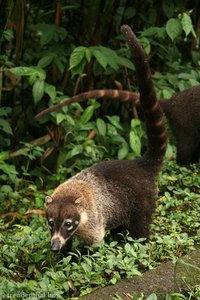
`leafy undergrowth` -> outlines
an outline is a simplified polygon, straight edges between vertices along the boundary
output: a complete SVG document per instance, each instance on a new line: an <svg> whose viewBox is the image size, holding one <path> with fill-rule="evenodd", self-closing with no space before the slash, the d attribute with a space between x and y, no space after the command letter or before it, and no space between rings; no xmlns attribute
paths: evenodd
<svg viewBox="0 0 200 300"><path fill-rule="evenodd" d="M66 257L51 253L49 249L49 236L44 216L36 213L24 214L29 209L43 209L44 192L40 191L33 185L18 191L14 191L7 186L3 186L0 195L3 200L3 211L13 212L0 220L0 299L26 299L37 299L42 297L46 299L67 299L87 294L98 287L116 283L119 279L141 274L146 270L154 268L162 262L168 260L176 260L183 255L198 247L200 243L200 222L199 218L200 204L200 171L198 166L192 166L188 168L178 166L173 162L166 162L163 170L159 178L159 192L157 209L153 220L151 242L145 245L141 243L142 240L133 240L128 236L119 236L119 241L115 240L108 234L104 242L99 245L84 248L75 238L73 252ZM189 292L193 292L193 299L199 299L199 290ZM187 299L183 294L181 299ZM8 204L12 204L12 209Z"/></svg>

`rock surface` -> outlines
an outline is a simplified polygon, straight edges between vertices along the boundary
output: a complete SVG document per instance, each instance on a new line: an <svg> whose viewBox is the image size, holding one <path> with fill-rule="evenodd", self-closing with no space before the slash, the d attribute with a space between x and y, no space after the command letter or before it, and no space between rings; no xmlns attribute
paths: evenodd
<svg viewBox="0 0 200 300"><path fill-rule="evenodd" d="M114 296L119 296L125 300L130 300L134 296L141 296L142 294L147 297L152 293L156 293L158 299L163 299L166 294L176 292L187 290L187 291L191 288L200 283L200 250L195 250L190 254L178 260L176 264L169 262L161 264L160 266L153 270L148 271L142 276L137 276L131 279L124 279L120 281L116 284L112 286L101 288L90 294L82 297L79 299L92 300L109 300L114 299Z"/></svg>

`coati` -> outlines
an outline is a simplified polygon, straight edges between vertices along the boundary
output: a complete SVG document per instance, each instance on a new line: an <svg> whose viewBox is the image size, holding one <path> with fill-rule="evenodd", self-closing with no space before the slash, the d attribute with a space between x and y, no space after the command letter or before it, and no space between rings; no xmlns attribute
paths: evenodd
<svg viewBox="0 0 200 300"><path fill-rule="evenodd" d="M168 119L174 136L176 141L177 151L176 160L178 164L185 165L198 162L200 158L200 86L195 86L189 88L182 92L177 93L177 94L168 100L160 100L161 106L165 114Z"/></svg>
<svg viewBox="0 0 200 300"><path fill-rule="evenodd" d="M128 230L131 237L136 238L145 237L147 241L149 240L151 218L155 208L155 203L156 189L155 178L161 168L164 155L166 150L167 138L163 117L163 112L157 100L152 80L151 73L145 54L136 37L128 25L122 25L121 30L131 50L137 73L141 104L145 117L146 126L148 141L147 149L143 156L130 161L126 160L119 161L115 160L111 161L105 161L85 169L58 186L52 194L46 198L47 207L46 212L47 219L51 235L51 250L58 251L65 247L74 233L87 244L92 244L101 241L104 237L106 229L114 230L124 228Z"/></svg>
<svg viewBox="0 0 200 300"><path fill-rule="evenodd" d="M181 165L185 165L198 162L200 158L200 86L195 86L189 88L182 92L177 93L176 95L169 99L164 100L160 100L160 104L165 114L169 121L171 129L176 141L177 151L176 162ZM64 105L71 104L69 103L85 100L93 97L97 99L100 98L105 97L113 99L119 99L122 101L129 101L133 102L136 107L140 109L139 93L122 90L94 90L86 93L82 93L73 97L66 101L53 106L45 110L38 114L38 118L39 117L50 112L50 111L54 111Z"/></svg>

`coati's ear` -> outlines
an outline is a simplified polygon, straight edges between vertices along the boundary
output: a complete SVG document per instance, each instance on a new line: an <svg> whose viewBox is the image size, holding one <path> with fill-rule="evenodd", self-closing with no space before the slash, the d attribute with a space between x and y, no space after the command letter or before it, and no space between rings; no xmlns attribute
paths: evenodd
<svg viewBox="0 0 200 300"><path fill-rule="evenodd" d="M75 205L78 206L82 206L82 201L81 196L79 199L78 197L75 201Z"/></svg>
<svg viewBox="0 0 200 300"><path fill-rule="evenodd" d="M45 201L47 205L51 203L52 203L53 200L51 196L46 196L45 199Z"/></svg>

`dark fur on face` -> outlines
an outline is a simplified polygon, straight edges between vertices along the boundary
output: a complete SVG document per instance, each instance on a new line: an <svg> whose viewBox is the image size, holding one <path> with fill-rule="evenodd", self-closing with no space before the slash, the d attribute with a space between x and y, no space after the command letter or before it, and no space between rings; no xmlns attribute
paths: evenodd
<svg viewBox="0 0 200 300"><path fill-rule="evenodd" d="M51 235L51 247L52 251L58 251L62 249L77 229L79 225L80 221L80 215L78 211L77 207L75 203L69 203L63 199L56 199L56 198L51 201L47 207L46 212L48 225ZM56 203L56 205L54 205L54 200ZM63 205L65 204L65 201L67 205Z"/></svg>

